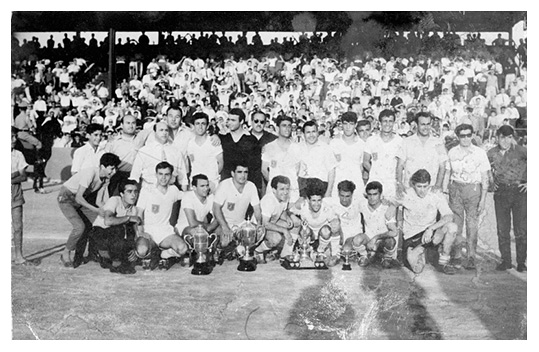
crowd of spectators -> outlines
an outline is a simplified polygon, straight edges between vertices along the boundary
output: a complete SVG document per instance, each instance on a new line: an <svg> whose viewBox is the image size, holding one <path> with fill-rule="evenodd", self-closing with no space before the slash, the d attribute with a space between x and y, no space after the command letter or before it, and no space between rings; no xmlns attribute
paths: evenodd
<svg viewBox="0 0 539 352"><path fill-rule="evenodd" d="M130 113L137 117L138 129L147 128L160 119L172 101L178 102L183 109L184 123L189 124L189 118L196 110L208 113L212 132L226 133L225 121L228 109L241 108L248 117L255 111L262 111L270 117L266 129L275 132L274 120L279 114L293 117L295 139L301 139L301 127L307 120L316 120L327 137L343 133L339 118L345 111L355 111L361 119L369 119L374 130L378 129L378 112L388 108L397 111L397 132L401 135L413 134L416 128L414 117L417 112L430 112L436 119L437 133L447 135L460 123L471 123L477 131L477 142L489 141L497 127L505 123L517 128L521 136L525 136L527 96L527 66L520 53L512 58L497 58L448 56L437 59L422 55L402 57L378 57L352 60L347 58L335 59L333 55L302 54L285 59L277 50L266 56L235 57L232 53L223 60L197 55L180 57L160 55L144 66L141 61L127 61L128 77L121 80L111 93L103 80L84 83L84 70L93 63L84 58L84 49L67 61L53 61L49 59L25 60L16 63L12 79L13 125L21 112L28 117L19 129L34 131L39 136L45 121L60 125L62 131L55 136L53 146L77 147L83 145L85 127L92 122L104 125L105 139L116 137L124 114ZM469 46L482 46L485 42L475 33L464 42ZM70 51L79 50L85 43L73 39ZM163 38L165 45L181 45L181 41L172 41L169 36ZM493 42L494 46L505 46L501 36ZM427 43L448 43L445 36ZM204 41L202 47L213 50L213 44ZM212 41L213 36L201 36L198 40ZM312 38L308 41L311 47L319 41ZM393 40L399 43L399 33ZM321 45L331 45L321 39ZM47 50L55 45L48 43ZM252 122L247 118L247 128ZM70 40L65 36L64 45ZM193 37L190 45L193 52ZM235 45L242 42L239 37Z"/></svg>

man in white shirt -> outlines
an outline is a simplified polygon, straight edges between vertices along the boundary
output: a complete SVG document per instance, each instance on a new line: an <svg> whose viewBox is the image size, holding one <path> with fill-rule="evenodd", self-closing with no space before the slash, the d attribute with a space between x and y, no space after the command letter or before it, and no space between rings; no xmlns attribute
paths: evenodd
<svg viewBox="0 0 539 352"><path fill-rule="evenodd" d="M276 121L278 135L278 139L265 145L262 151L262 174L267 182L271 182L275 176L281 175L286 177L290 180L289 191L289 197L290 201L295 202L299 197L299 190L297 174L298 170L298 163L297 156L291 152L293 143L291 139L292 127L292 119L287 116L279 116ZM272 194L272 187L266 187L266 194Z"/></svg>
<svg viewBox="0 0 539 352"><path fill-rule="evenodd" d="M343 128L343 133L342 138L335 138L331 140L329 145L334 154L337 161L333 194L337 194L337 186L339 182L346 180L352 181L356 185L362 185L363 163L363 158L365 143L356 133L357 123L357 115L353 112L348 111L342 115L341 119Z"/></svg>
<svg viewBox="0 0 539 352"><path fill-rule="evenodd" d="M401 157L402 151L402 138L394 133L393 129L395 121L395 115L393 111L389 110L384 110L380 113L379 118L381 125L380 134L371 136L367 141L364 152L363 163L364 168L369 175L367 181L377 181L383 184L384 190L384 197L388 199L394 199L396 196L396 182L397 158Z"/></svg>
<svg viewBox="0 0 539 352"><path fill-rule="evenodd" d="M154 125L155 139L156 143L148 144L140 149L135 158L132 169L130 174L130 178L136 180L141 180L142 189L149 186L153 186L157 184L155 169L156 165L163 161L169 162L173 167L173 176L170 183L176 183L178 187L180 186L186 189L188 185L187 172L184 159L182 155L168 140L168 127L164 122L160 122Z"/></svg>
<svg viewBox="0 0 539 352"><path fill-rule="evenodd" d="M300 196L305 198L306 194L306 189L308 185L317 179L322 181L324 186L324 197L330 197L332 193L335 180L335 169L337 165L337 161L334 154L326 144L319 140L318 125L313 121L307 121L303 127L303 132L305 137L305 141L298 144L293 144L291 153L295 153L299 162L298 180Z"/></svg>
<svg viewBox="0 0 539 352"><path fill-rule="evenodd" d="M139 258L151 260L150 268L155 268L155 264L159 259L159 268L167 270L174 262L167 259L173 257L180 258L187 250L187 246L178 234L176 234L170 220L174 203L182 199L183 193L173 186L170 186L174 168L170 163L164 161L159 163L155 167L155 173L156 183L142 188L137 206L142 211L143 224L140 235L136 242L136 254Z"/></svg>
<svg viewBox="0 0 539 352"><path fill-rule="evenodd" d="M355 228L354 234L346 239L343 246L343 251L349 251L353 249L358 252L360 257L358 262L360 266L364 267L373 262L380 253L382 267L389 268L396 266L395 258L397 246L397 231L395 215L396 215L396 210L394 206L382 203L382 199L383 187L381 183L374 181L368 183L365 189L367 202L358 199L356 207L361 211L361 215L358 215L358 219L354 220ZM352 198L353 191L349 185L343 184L339 193L341 200L341 204ZM341 224L344 222L342 214L341 216ZM345 226L341 225L344 233Z"/></svg>
<svg viewBox="0 0 539 352"><path fill-rule="evenodd" d="M191 175L203 174L207 176L210 181L210 187L212 191L215 191L220 180L220 173L223 167L223 151L220 145L214 146L210 137L207 132L209 120L208 115L201 112L197 112L192 117L194 127L195 137L188 142L186 151L187 157L190 163Z"/></svg>
<svg viewBox="0 0 539 352"><path fill-rule="evenodd" d="M307 201L299 202L291 209L292 213L301 217L302 221L306 222L310 233L310 240L317 240L318 244L314 253L317 261L323 260L327 266L333 266L337 264L339 259L338 255L342 241L342 234L339 217L328 203L324 201L325 187L321 180L315 178L306 188L306 195Z"/></svg>
<svg viewBox="0 0 539 352"><path fill-rule="evenodd" d="M440 254L438 263L434 263L439 271L449 275L456 273L456 269L450 263L450 255L456 236L458 228L453 221L453 214L443 194L430 192L430 174L424 169L420 169L413 174L410 181L414 192L408 192L400 204L404 207L403 233L404 239L403 248L404 264L416 274L421 273L426 263L425 256L425 249L432 246ZM436 221L438 213L442 216Z"/></svg>
<svg viewBox="0 0 539 352"><path fill-rule="evenodd" d="M85 168L89 168L98 167L100 158L104 152L103 148L100 148L100 143L102 138L103 126L98 124L91 123L87 126L86 131L88 142L82 147L75 150L71 168L71 174L73 175Z"/></svg>
<svg viewBox="0 0 539 352"><path fill-rule="evenodd" d="M278 175L271 179L270 185L271 187L271 192L266 194L262 199L260 203L262 218L262 222L266 230L265 240L256 248L255 252L261 260L259 262L265 263L265 254L272 250L277 248L283 242L283 248L281 252L281 256L291 254L293 245L297 237L300 224L299 219L288 211L289 203L290 180L287 176Z"/></svg>
<svg viewBox="0 0 539 352"><path fill-rule="evenodd" d="M455 216L454 220L458 227L456 244L460 246L464 240L462 236L463 224L466 217L466 249L467 261L465 268L471 270L476 268L475 262L478 237L479 216L485 209L485 205L489 179L490 164L485 150L472 144L473 126L466 124L461 124L454 130L459 140L459 144L451 149L448 154L448 162L445 168L450 171L449 196L449 205ZM457 248L454 259L457 267L460 263L461 250Z"/></svg>
<svg viewBox="0 0 539 352"><path fill-rule="evenodd" d="M432 118L429 114L421 112L416 115L418 128L416 134L402 140L402 154L398 157L397 174L397 196L401 197L410 186L409 182L411 175L420 169L426 169L435 181L433 191L441 191L443 186L443 182L446 171L447 154L444 143L441 139L431 135Z"/></svg>
<svg viewBox="0 0 539 352"><path fill-rule="evenodd" d="M217 220L219 225L215 233L219 235L219 250L226 249L221 253L226 256L232 247L236 248L233 240L234 230L245 220L249 205L252 206L256 223L262 224L262 219L259 196L256 187L251 181L248 181L248 167L239 162L232 168L231 177L222 181L219 185L216 192L213 207L213 213Z"/></svg>

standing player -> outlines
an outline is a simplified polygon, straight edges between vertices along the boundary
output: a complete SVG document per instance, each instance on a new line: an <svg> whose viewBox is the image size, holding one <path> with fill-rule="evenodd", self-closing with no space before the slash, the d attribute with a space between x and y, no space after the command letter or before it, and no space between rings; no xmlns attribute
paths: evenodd
<svg viewBox="0 0 539 352"><path fill-rule="evenodd" d="M335 138L330 141L330 147L334 154L337 161L333 194L337 194L337 186L339 182L346 180L351 181L356 185L361 185L363 181L362 177L363 169L362 165L365 142L355 133L357 122L357 115L353 112L348 111L341 116L343 130L343 134L342 138Z"/></svg>
<svg viewBox="0 0 539 352"><path fill-rule="evenodd" d="M299 189L297 175L298 169L298 165L296 157L291 151L292 142L291 138L292 128L292 119L287 116L279 116L276 121L278 129L278 139L267 144L262 151L262 173L265 179L269 182L276 176L280 175L286 177L290 180L289 191L289 197L290 201L295 202L299 197ZM271 194L273 188L267 186L266 194Z"/></svg>
<svg viewBox="0 0 539 352"><path fill-rule="evenodd" d="M204 113L199 112L194 114L192 118L194 126L195 137L188 142L187 147L187 156L190 162L191 175L197 175L199 174L206 175L210 181L210 187L212 191L215 191L220 180L220 173L223 167L223 151L221 145L214 146L207 132L208 124L209 123L208 116Z"/></svg>
<svg viewBox="0 0 539 352"><path fill-rule="evenodd" d="M393 111L389 110L383 110L379 116L381 127L380 134L371 136L367 141L364 154L363 163L365 169L369 174L368 178L369 182L374 181L378 181L383 185L385 198L390 199L394 199L396 195L396 181L397 159L401 157L402 151L402 138L394 133L393 129L395 121L395 115Z"/></svg>

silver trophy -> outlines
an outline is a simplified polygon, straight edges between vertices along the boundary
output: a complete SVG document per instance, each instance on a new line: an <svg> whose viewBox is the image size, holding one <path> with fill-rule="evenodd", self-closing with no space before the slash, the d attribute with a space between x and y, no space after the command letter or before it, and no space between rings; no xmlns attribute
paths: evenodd
<svg viewBox="0 0 539 352"><path fill-rule="evenodd" d="M252 251L263 241L265 234L265 228L260 225L256 225L249 219L248 219L234 229L235 237L238 242L237 252L238 252L240 264L238 266L237 271L255 271L257 262L255 258L252 254Z"/></svg>
<svg viewBox="0 0 539 352"><path fill-rule="evenodd" d="M298 236L297 244L292 255L287 256L285 259L286 264L284 266L288 269L326 269L327 267L321 254L314 251L311 243L313 236L313 231L308 225L306 221L303 221L300 228Z"/></svg>
<svg viewBox="0 0 539 352"><path fill-rule="evenodd" d="M210 274L212 270L212 266L206 261L208 249L211 249L214 245L218 237L214 234L210 234L204 229L202 225L198 225L192 234L188 234L184 236L185 242L196 252L197 258L193 266L191 273L194 275L206 275Z"/></svg>

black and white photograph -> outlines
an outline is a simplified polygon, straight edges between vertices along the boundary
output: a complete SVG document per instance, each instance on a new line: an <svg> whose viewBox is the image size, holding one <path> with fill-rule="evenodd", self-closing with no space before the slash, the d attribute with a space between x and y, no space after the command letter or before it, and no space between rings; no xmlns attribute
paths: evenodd
<svg viewBox="0 0 539 352"><path fill-rule="evenodd" d="M527 11L369 11L326 10L303 3L299 11L234 9L174 11L45 10L11 9L11 258L6 316L5 337L14 340L244 340L356 340L352 348L367 348L358 340L528 340L527 269ZM173 344L169 348L196 347Z"/></svg>

